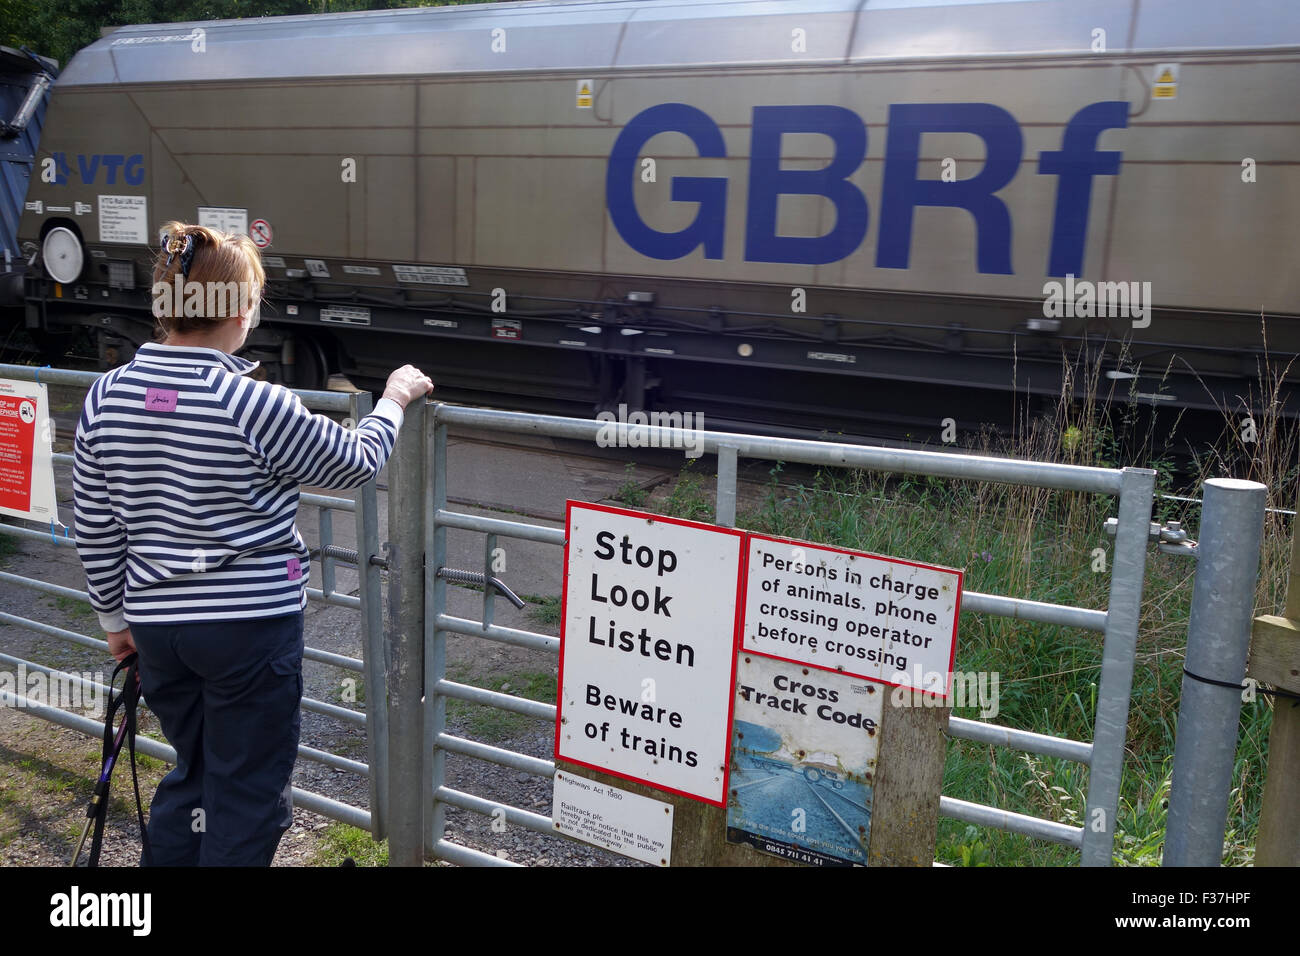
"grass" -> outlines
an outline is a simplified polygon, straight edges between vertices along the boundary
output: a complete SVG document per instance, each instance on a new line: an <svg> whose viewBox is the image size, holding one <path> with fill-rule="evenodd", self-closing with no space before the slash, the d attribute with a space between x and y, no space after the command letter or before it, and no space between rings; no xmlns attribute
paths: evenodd
<svg viewBox="0 0 1300 956"><path fill-rule="evenodd" d="M7 772L0 780L0 849L12 844L16 838L32 831L45 831L67 839L57 852L61 858L70 855L75 846L85 819L84 811L101 770L101 741L86 737L74 746L40 750L34 754L23 754L21 750L12 749L34 738L29 731L20 731L17 740L5 741L0 747L0 764ZM135 802L126 750L114 776L108 812L110 821L129 821L128 830L135 840ZM137 753L137 764L141 794L147 808L149 798L171 765Z"/></svg>
<svg viewBox="0 0 1300 956"><path fill-rule="evenodd" d="M312 866L340 866L345 858L351 857L358 866L384 867L388 864L388 841L375 842L370 833L343 823L332 822L322 832L322 842L311 861Z"/></svg>
<svg viewBox="0 0 1300 956"><path fill-rule="evenodd" d="M700 521L712 521L714 514L714 505L712 496L710 479L695 470L697 459L691 458L683 467L663 504L664 513L671 516Z"/></svg>
<svg viewBox="0 0 1300 956"><path fill-rule="evenodd" d="M1108 607L1113 540L1103 532L1103 521L1117 511L1115 499L1078 493L858 471L823 470L791 488L779 462L760 503L737 516L739 528L963 569L967 590L1101 609ZM1225 436L1199 456L1197 481L1178 487L1167 442L1173 423L1145 420L1122 402L1114 415L1101 414L1093 379L1082 402L1063 397L1053 418L1023 420L1007 442L983 434L967 444L984 454L1107 467L1137 463L1158 469L1157 493L1194 491L1201 479L1221 475L1266 482L1270 507L1293 508L1297 489L1297 428L1281 417L1275 382L1255 399L1255 441L1245 441L1238 417L1225 411ZM1149 547L1113 860L1120 865L1159 865L1164 838L1195 561ZM1101 661L1101 634L990 615L966 614L960 620L955 671L997 671L1001 676L998 724L1079 740L1092 741ZM1089 770L1076 763L955 739L948 744L943 794L1080 827L1084 822ZM1252 863L1273 703L1261 695L1242 707L1223 862L1232 866ZM1079 862L1078 850L941 817L936 857L952 865L1067 865ZM1284 600L1291 527L1274 513L1266 521L1256 613L1278 613ZM712 520L712 489L687 465L673 488L653 509L671 516ZM1200 520L1198 505L1157 499L1153 518L1182 520L1194 539ZM954 710L957 716L980 719L977 706ZM1099 573L1096 548L1104 551L1105 573Z"/></svg>
<svg viewBox="0 0 1300 956"><path fill-rule="evenodd" d="M535 595L522 595L523 599L528 602L529 608L527 613L534 622L542 626L557 626L560 622L562 611L562 598L558 595L543 596Z"/></svg>
<svg viewBox="0 0 1300 956"><path fill-rule="evenodd" d="M0 567L7 565L8 559L19 553L22 550L17 536L4 534L0 533Z"/></svg>
<svg viewBox="0 0 1300 956"><path fill-rule="evenodd" d="M357 710L364 710L366 701L365 687L364 680L349 670L346 675L340 679L333 692L334 696L339 703Z"/></svg>
<svg viewBox="0 0 1300 956"><path fill-rule="evenodd" d="M60 612L77 620L93 624L98 624L98 617L88 601L55 595L53 599L53 607Z"/></svg>
<svg viewBox="0 0 1300 956"><path fill-rule="evenodd" d="M543 726L536 718L448 697L446 704L448 718L463 721L467 731L472 738L491 743L504 740ZM557 698L557 676L551 671L519 671L506 676L479 677L472 674L468 665L449 667L447 678L456 682L553 704Z"/></svg>
<svg viewBox="0 0 1300 956"><path fill-rule="evenodd" d="M643 507L649 495L648 491L640 487L634 478L635 468L635 462L628 462L625 467L625 481L613 495L612 498L634 509Z"/></svg>

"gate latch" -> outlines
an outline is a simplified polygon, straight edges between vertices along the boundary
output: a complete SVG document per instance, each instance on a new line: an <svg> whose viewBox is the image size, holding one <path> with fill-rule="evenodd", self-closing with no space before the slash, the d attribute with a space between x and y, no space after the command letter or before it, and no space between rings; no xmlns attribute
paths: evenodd
<svg viewBox="0 0 1300 956"><path fill-rule="evenodd" d="M520 598L503 582L495 576L487 576L483 573L442 567L437 570L437 576L453 583L466 584L473 584L494 588L508 600L518 609L523 609L527 603Z"/></svg>
<svg viewBox="0 0 1300 956"><path fill-rule="evenodd" d="M1162 526L1157 522L1149 522L1149 539L1159 542L1159 549L1162 553L1189 556L1195 556L1197 552L1197 542L1189 538L1187 531L1181 527L1181 521L1169 520ZM1107 519L1104 526L1105 532L1112 537L1117 533L1118 519L1114 517Z"/></svg>

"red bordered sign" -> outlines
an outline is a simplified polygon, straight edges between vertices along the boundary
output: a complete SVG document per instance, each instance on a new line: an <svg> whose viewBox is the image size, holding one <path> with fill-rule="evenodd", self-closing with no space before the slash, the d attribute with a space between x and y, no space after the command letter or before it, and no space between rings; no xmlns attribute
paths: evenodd
<svg viewBox="0 0 1300 956"><path fill-rule="evenodd" d="M963 581L963 571L800 541L750 533L747 538L741 645L744 650L895 686L909 687L946 698L950 695Z"/></svg>
<svg viewBox="0 0 1300 956"><path fill-rule="evenodd" d="M743 531L569 500L566 509L566 542L555 753L560 759L718 806L726 806L735 664L744 573Z"/></svg>
<svg viewBox="0 0 1300 956"><path fill-rule="evenodd" d="M272 238L272 229L269 223L263 219L255 219L249 226L249 234L255 244L260 248L266 248L271 244Z"/></svg>

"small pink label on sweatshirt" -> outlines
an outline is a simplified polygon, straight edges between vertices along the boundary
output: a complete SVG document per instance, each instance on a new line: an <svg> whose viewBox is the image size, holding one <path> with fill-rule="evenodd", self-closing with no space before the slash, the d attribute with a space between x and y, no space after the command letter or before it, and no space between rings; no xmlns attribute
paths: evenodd
<svg viewBox="0 0 1300 956"><path fill-rule="evenodd" d="M178 390L155 388L149 387L146 392L145 407L150 410L162 412L174 412L177 406Z"/></svg>
<svg viewBox="0 0 1300 956"><path fill-rule="evenodd" d="M297 557L288 558L287 565L287 576L288 580L297 580L301 578L301 571L300 562Z"/></svg>

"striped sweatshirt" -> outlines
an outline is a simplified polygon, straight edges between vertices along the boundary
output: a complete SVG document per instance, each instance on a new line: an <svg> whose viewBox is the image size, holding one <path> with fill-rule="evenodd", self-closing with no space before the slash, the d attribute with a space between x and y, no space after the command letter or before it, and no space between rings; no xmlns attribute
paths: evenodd
<svg viewBox="0 0 1300 956"><path fill-rule="evenodd" d="M100 377L89 390L75 434L74 477L75 543L86 573L89 599L105 631L120 631L134 623L165 623L261 618L293 613L305 607L310 576L309 552L295 525L300 483L338 490L356 488L377 475L391 455L403 417L401 405L385 397L352 431L308 410L289 388L246 377L259 364L212 348L147 343L139 348L133 361Z"/></svg>

